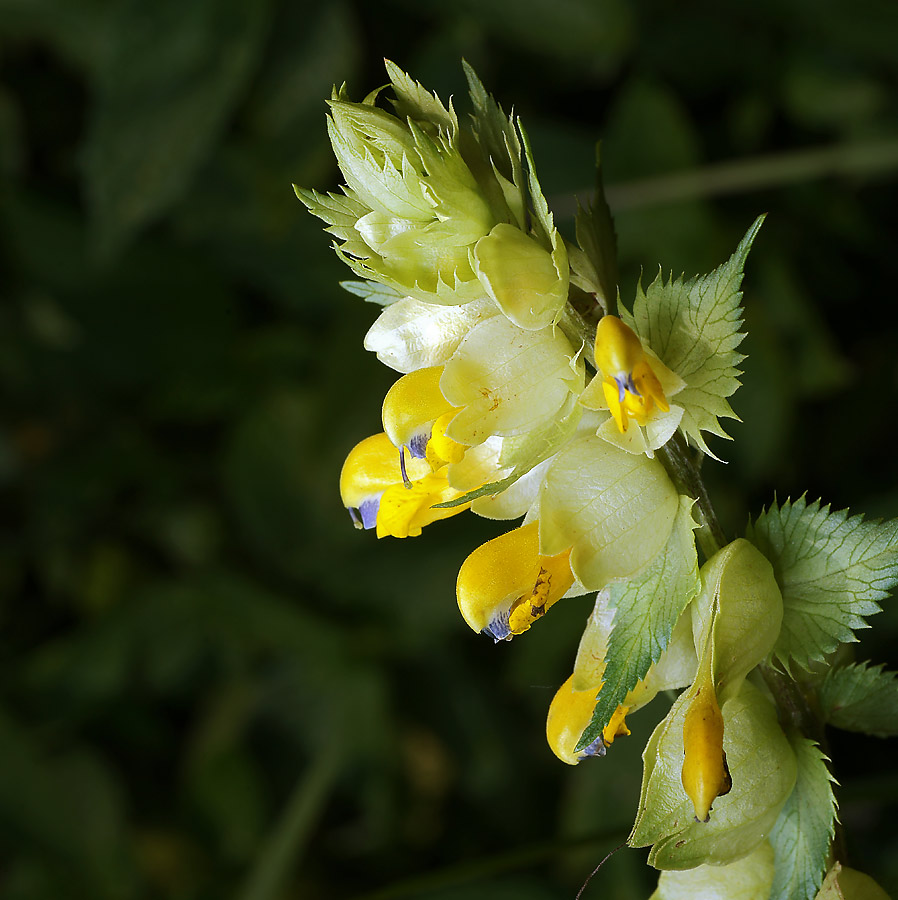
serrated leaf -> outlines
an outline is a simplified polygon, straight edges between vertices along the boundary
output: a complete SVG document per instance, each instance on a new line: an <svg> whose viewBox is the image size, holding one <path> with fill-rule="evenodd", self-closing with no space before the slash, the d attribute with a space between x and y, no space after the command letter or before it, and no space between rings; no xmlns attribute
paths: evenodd
<svg viewBox="0 0 898 900"><path fill-rule="evenodd" d="M701 432L727 437L719 418L737 418L727 400L740 386L738 366L745 357L736 350L746 335L742 334L741 284L746 258L763 221L762 215L752 225L729 260L709 274L684 281L680 278L665 283L660 273L646 292L639 284L632 315L622 310L622 316L668 367L686 381L686 387L677 396L677 403L685 409L680 427L692 443L702 451L713 456Z"/></svg>
<svg viewBox="0 0 898 900"><path fill-rule="evenodd" d="M240 0L186 2L168 0L147 4L132 0L119 6L106 42L107 55L97 70L94 115L89 126L84 149L86 189L101 245L108 250L120 246L130 234L164 212L181 194L223 130L261 49L269 10L269 3L245 3ZM160 47L169 49L160 66Z"/></svg>
<svg viewBox="0 0 898 900"><path fill-rule="evenodd" d="M403 298L401 294L393 289L377 282L348 280L339 282L340 286L349 293L360 297L367 302L382 306L388 306Z"/></svg>
<svg viewBox="0 0 898 900"><path fill-rule="evenodd" d="M665 547L643 572L628 581L611 585L609 589L610 606L614 609L613 625L608 641L602 689L599 693L591 722L584 731L576 748L581 751L600 735L618 706L659 658L668 645L675 625L681 613L699 590L700 582L693 532L696 526L691 514L692 500L681 495L676 519Z"/></svg>
<svg viewBox="0 0 898 900"><path fill-rule="evenodd" d="M783 807L769 837L775 854L775 872L769 900L812 900L823 880L831 842L834 835L836 804L832 789L833 779L826 765L826 757L815 743L794 731L788 736L797 760L797 777L794 789Z"/></svg>
<svg viewBox="0 0 898 900"><path fill-rule="evenodd" d="M818 699L824 719L828 724L841 729L884 737L898 735L898 673L884 671L882 666L870 666L868 662L830 670L818 690Z"/></svg>
<svg viewBox="0 0 898 900"><path fill-rule="evenodd" d="M784 610L782 630L774 650L778 659L786 666L793 662L806 669L812 661L821 660L841 643L855 641L854 629L867 627L864 617L880 611L879 603L898 582L898 519L885 523L865 522L861 515L849 517L847 510L832 512L818 500L810 504L803 497L796 501L771 505L747 531L747 536L770 561L783 596Z"/></svg>

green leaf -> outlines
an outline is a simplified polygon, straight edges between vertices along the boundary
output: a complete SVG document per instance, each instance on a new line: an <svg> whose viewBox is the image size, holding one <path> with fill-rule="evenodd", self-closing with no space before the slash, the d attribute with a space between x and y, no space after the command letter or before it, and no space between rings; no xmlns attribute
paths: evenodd
<svg viewBox="0 0 898 900"><path fill-rule="evenodd" d="M849 517L847 510L832 512L818 501L810 504L803 498L779 506L775 503L748 528L747 536L771 562L783 595L784 613L782 631L773 652L786 667L793 661L807 670L811 662L822 659L842 642L855 641L854 629L867 627L864 617L880 611L879 602L898 581L898 519L887 523L864 522L862 516Z"/></svg>
<svg viewBox="0 0 898 900"><path fill-rule="evenodd" d="M164 0L150 4L129 0L119 8L106 44L109 52L97 70L96 101L84 148L86 190L101 247L108 251L121 246L132 233L166 211L182 194L220 136L235 107L261 49L270 4L246 3L241 0L198 0L190 3Z"/></svg>
<svg viewBox="0 0 898 900"><path fill-rule="evenodd" d="M388 306L401 299L402 295L393 289L377 282L348 280L339 282L341 287L350 293L360 297L367 302L382 306Z"/></svg>
<svg viewBox="0 0 898 900"><path fill-rule="evenodd" d="M660 273L645 293L639 284L632 315L622 310L622 316L650 346L663 362L686 381L686 388L676 396L676 403L685 409L680 427L692 443L702 451L713 456L704 439L702 431L728 438L720 423L719 418L737 418L727 399L740 386L738 366L745 357L736 350L746 335L740 332L742 316L740 287L746 258L763 220L762 215L754 222L730 259L708 275L696 277L684 282L682 278L665 283Z"/></svg>
<svg viewBox="0 0 898 900"><path fill-rule="evenodd" d="M812 900L822 882L835 826L836 804L832 789L833 779L826 765L826 757L814 742L793 731L789 736L798 766L795 787L783 807L770 835L775 855L775 873L769 900Z"/></svg>
<svg viewBox="0 0 898 900"><path fill-rule="evenodd" d="M682 612L699 590L700 583L693 531L696 526L691 514L692 500L681 495L676 519L665 547L643 572L627 581L609 586L610 606L615 609L612 629L608 641L603 686L598 695L592 720L584 731L576 748L580 751L599 736L629 691L642 679L668 646L674 626Z"/></svg>
<svg viewBox="0 0 898 900"><path fill-rule="evenodd" d="M601 141L596 145L596 190L594 202L585 208L578 207L575 222L576 237L579 247L569 247L569 256L573 273L572 282L582 289L595 295L605 312L612 312L616 309L618 284L617 248L613 221L604 190L601 160Z"/></svg>
<svg viewBox="0 0 898 900"><path fill-rule="evenodd" d="M882 666L871 666L867 663L849 665L829 671L818 690L818 698L823 715L828 724L841 729L884 737L898 735L898 672L884 672Z"/></svg>

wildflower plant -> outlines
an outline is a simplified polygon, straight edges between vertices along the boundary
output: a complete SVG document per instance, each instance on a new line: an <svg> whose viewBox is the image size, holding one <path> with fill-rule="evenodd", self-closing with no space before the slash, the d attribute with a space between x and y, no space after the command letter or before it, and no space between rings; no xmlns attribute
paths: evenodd
<svg viewBox="0 0 898 900"><path fill-rule="evenodd" d="M657 899L711 896L785 900L878 896L875 883L841 865L835 801L823 725L884 736L898 732L898 691L894 675L852 659L849 645L898 580L898 522L871 522L805 499L771 503L735 541L723 536L698 471L702 457L718 458L708 439L727 436L721 420L736 418L728 400L740 386L743 269L764 217L755 220L731 257L706 276L665 280L661 275L628 302L619 297L613 225L600 183L593 205L578 211L574 241L561 237L539 184L532 153L521 121L505 114L466 65L473 111L469 122L388 61L389 85L354 103L342 87L329 100L328 131L346 186L334 194L295 187L298 198L326 224L338 255L360 279L343 283L349 291L382 307L363 344L400 375L383 402L383 432L363 439L345 459L339 491L356 527L395 537L415 536L436 520L468 512L514 525L472 552L459 569L456 598L465 623L497 642L521 636L567 596L596 595L569 676L550 703L546 729L549 748L567 765L602 756L629 732L627 720L662 691L681 691L643 749L644 779L629 845L650 848L649 863L661 871Z"/></svg>

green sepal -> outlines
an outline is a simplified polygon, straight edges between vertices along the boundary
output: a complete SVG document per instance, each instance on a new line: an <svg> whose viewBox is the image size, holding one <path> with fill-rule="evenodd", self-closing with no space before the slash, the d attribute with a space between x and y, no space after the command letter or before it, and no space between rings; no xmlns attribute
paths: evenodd
<svg viewBox="0 0 898 900"><path fill-rule="evenodd" d="M681 777L684 755L683 725L691 697L688 691L680 695L668 715L656 728L643 753L644 773L638 815L628 842L633 847L653 845L648 858L648 863L660 869L688 869L705 864L726 864L746 855L764 841L795 784L796 774L795 754L778 723L776 709L766 696L746 680L737 694L726 701L721 710L724 721L724 749L732 778L732 790L716 799L708 822L697 822L694 817L694 806L683 788Z"/></svg>
<svg viewBox="0 0 898 900"><path fill-rule="evenodd" d="M741 332L742 316L740 287L747 255L763 221L762 215L752 225L729 260L709 274L684 281L680 278L665 283L661 272L646 291L639 284L632 314L622 309L621 316L651 348L663 362L686 382L686 387L677 396L677 404L685 408L680 427L691 443L706 454L713 456L704 439L703 432L728 438L720 423L720 418L737 418L727 400L740 386L738 366L745 357L736 350L746 336Z"/></svg>
<svg viewBox="0 0 898 900"><path fill-rule="evenodd" d="M786 668L793 663L807 670L813 662L822 660L841 643L855 641L854 629L867 627L864 617L880 612L879 603L898 582L898 520L882 523L864 521L861 515L849 517L847 509L833 512L818 500L810 504L802 497L795 501L770 505L747 530L747 537L771 562L783 596L784 614L782 630L773 652Z"/></svg>
<svg viewBox="0 0 898 900"><path fill-rule="evenodd" d="M848 665L830 670L819 687L817 697L824 720L830 725L845 730L885 737L898 735L898 673L883 670L883 666L872 666L868 663Z"/></svg>
<svg viewBox="0 0 898 900"><path fill-rule="evenodd" d="M692 607L694 643L701 655L699 670L709 666L720 702L737 692L747 674L768 656L779 636L783 613L783 601L770 563L754 546L744 539L737 539L724 547L701 568L702 590Z"/></svg>
<svg viewBox="0 0 898 900"><path fill-rule="evenodd" d="M836 804L832 788L834 781L827 767L827 759L816 744L794 730L787 734L797 762L797 776L795 786L770 833L770 839L775 855L775 873L769 900L811 900L820 886L823 879L834 833L836 816Z"/></svg>
<svg viewBox="0 0 898 900"><path fill-rule="evenodd" d="M617 708L668 646L675 624L683 611L699 590L700 582L693 532L697 526L690 511L695 501L680 495L676 518L666 545L650 564L636 577L609 586L609 607L614 610L613 623L605 653L606 665L592 720L583 733L575 749L582 750L600 735Z"/></svg>

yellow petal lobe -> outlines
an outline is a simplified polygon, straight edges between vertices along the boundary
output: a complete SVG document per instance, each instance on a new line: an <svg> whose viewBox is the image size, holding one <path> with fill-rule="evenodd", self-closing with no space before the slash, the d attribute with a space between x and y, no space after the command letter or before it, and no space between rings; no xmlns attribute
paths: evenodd
<svg viewBox="0 0 898 900"><path fill-rule="evenodd" d="M496 640L507 639L526 630L569 590L574 581L569 562L569 550L551 557L539 554L538 522L534 522L494 538L471 553L460 569L457 584L457 597L460 610L465 620L473 630L490 634Z"/></svg>

